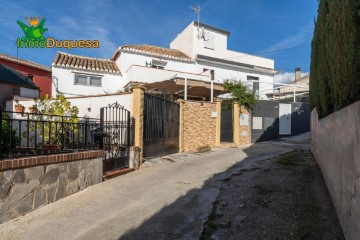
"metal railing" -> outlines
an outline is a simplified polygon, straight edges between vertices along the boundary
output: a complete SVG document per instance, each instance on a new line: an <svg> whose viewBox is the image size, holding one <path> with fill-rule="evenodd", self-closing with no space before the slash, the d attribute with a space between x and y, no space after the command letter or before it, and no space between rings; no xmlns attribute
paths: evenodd
<svg viewBox="0 0 360 240"><path fill-rule="evenodd" d="M34 155L70 152L96 149L100 149L100 144L102 141L102 131L100 127L100 119L74 117L66 116L42 114L5 111L0 109L0 159Z"/></svg>

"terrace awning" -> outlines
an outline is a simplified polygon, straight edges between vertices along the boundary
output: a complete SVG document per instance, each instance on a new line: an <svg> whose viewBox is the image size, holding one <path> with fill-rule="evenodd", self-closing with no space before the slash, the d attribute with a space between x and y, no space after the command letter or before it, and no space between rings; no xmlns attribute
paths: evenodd
<svg viewBox="0 0 360 240"><path fill-rule="evenodd" d="M228 92L224 91L223 84L217 83L212 84L208 81L204 81L188 79L180 78L174 78L174 79L151 83L145 83L144 85L147 90L154 91L163 91L174 94L180 98L187 99L196 99L211 100L211 96L215 97L224 94Z"/></svg>

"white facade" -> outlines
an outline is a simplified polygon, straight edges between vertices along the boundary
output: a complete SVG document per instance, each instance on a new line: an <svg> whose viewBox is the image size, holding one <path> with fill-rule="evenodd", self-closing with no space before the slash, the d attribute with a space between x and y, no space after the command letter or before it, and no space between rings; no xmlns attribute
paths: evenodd
<svg viewBox="0 0 360 240"><path fill-rule="evenodd" d="M102 107L106 107L110 104L117 102L121 105L127 110L131 112L132 110L132 99L133 95L129 93L123 93L121 94L112 94L102 95L83 97L68 97L67 99L71 104L71 106L77 106L79 109L78 117L85 118L93 118L100 119L100 110ZM34 99L26 99L19 98L12 100L6 101L6 111L15 111L15 104L16 104L15 100L16 100L25 107L25 112L29 112L29 107L34 105Z"/></svg>
<svg viewBox="0 0 360 240"><path fill-rule="evenodd" d="M144 51L134 50L129 47L124 46L119 48L119 54L113 59L120 70L122 74L86 70L80 69L73 69L66 67L53 66L53 83L54 81L53 94L55 95L57 91L69 95L91 95L109 93L113 93L122 89L130 82L151 83L165 81L175 77L203 81L213 81L217 83L222 83L226 80L234 79L252 83L249 79L258 81L258 89L261 98L267 99L265 93L272 90L273 76L276 72L274 69L274 60L251 55L233 51L227 49L227 41L230 34L229 32L203 24L198 25L194 21L188 26L170 43L170 49L176 49L189 56L189 59L182 59L175 56L167 55L163 55L149 51L144 47ZM101 87L78 85L75 84L75 73L80 73L99 76L103 77ZM152 62L159 62L164 65L160 68L153 68Z"/></svg>
<svg viewBox="0 0 360 240"><path fill-rule="evenodd" d="M195 59L197 55L203 55L211 57L233 61L235 62L247 64L270 69L274 69L274 60L256 56L238 52L227 49L227 45L228 37L230 33L225 31L208 26L204 24L199 25L200 30L198 30L198 26L196 22L193 22L170 43L170 48L174 49L178 49L191 57ZM206 42L210 41L210 38L213 38L214 43L213 48L204 46Z"/></svg>
<svg viewBox="0 0 360 240"><path fill-rule="evenodd" d="M56 96L56 94L62 93L66 96L82 96L104 94L110 93L114 93L122 89L125 84L124 80L120 74L106 72L96 71L92 71L81 69L73 69L62 67L52 66L52 78L53 83L52 92L52 96ZM88 76L97 76L101 77L101 86L92 86L75 84L75 74L82 74Z"/></svg>

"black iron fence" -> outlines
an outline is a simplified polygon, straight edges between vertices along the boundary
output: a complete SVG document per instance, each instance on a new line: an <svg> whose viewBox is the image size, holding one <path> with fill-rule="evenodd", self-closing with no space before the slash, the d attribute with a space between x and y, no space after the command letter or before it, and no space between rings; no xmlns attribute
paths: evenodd
<svg viewBox="0 0 360 240"><path fill-rule="evenodd" d="M54 153L60 153L96 149L101 149L101 144L103 141L103 133L101 128L100 119L85 118L66 116L53 115L30 113L21 113L9 111L4 111L0 109L0 159L25 156L30 155L38 155Z"/></svg>

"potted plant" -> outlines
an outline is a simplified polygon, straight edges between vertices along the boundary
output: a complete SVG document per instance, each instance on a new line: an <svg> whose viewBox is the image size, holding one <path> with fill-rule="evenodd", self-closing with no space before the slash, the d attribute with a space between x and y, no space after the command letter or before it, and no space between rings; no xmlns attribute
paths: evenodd
<svg viewBox="0 0 360 240"><path fill-rule="evenodd" d="M37 111L37 109L35 105L28 107L30 113L36 113Z"/></svg>
<svg viewBox="0 0 360 240"><path fill-rule="evenodd" d="M51 153L58 153L60 149L60 145L57 143L46 143L48 144L44 144L42 150L43 148L43 152L46 154Z"/></svg>
<svg viewBox="0 0 360 240"><path fill-rule="evenodd" d="M19 113L23 113L25 108L24 105L20 104L18 100L14 101L16 102L15 107L15 112Z"/></svg>

